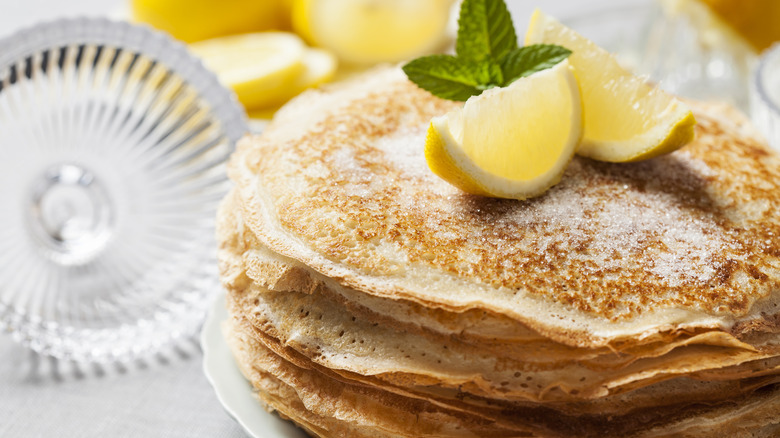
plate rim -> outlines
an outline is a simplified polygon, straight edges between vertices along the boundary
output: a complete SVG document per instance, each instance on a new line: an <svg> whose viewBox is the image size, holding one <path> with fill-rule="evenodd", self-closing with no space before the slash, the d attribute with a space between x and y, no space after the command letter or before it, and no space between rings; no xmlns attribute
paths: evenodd
<svg viewBox="0 0 780 438"><path fill-rule="evenodd" d="M284 420L275 413L268 412L254 394L254 389L249 381L242 374L222 335L222 323L229 317L225 305L225 294L222 290L214 300L210 308L200 334L200 342L203 353L203 372L223 408L244 430L251 438L305 438L309 436L290 421Z"/></svg>

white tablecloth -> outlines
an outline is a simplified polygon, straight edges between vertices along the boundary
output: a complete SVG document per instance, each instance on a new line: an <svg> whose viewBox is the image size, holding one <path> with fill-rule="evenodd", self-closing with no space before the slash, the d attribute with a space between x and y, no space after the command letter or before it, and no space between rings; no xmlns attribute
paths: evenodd
<svg viewBox="0 0 780 438"><path fill-rule="evenodd" d="M15 343L7 335L0 335L0 437L16 438L43 437L73 438L94 437L185 437L242 438L247 436L222 408L202 371L202 355L199 345L194 340L171 352L124 367L97 367L79 368L35 355Z"/></svg>

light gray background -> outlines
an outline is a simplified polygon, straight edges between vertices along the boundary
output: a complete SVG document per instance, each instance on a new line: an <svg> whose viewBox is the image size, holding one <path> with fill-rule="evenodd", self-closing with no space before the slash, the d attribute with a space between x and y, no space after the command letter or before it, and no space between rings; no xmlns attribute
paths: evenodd
<svg viewBox="0 0 780 438"><path fill-rule="evenodd" d="M16 344L5 334L0 333L0 437L79 437L245 437L242 429L224 412L202 372L202 354L196 341L192 340L177 351L123 368L109 367L73 368L32 354ZM124 0L0 0L0 38L20 28L45 20L83 15L121 18L126 15L127 5ZM612 3L639 3L652 0L596 1L558 0L541 1L507 0L516 24L518 35L523 35L531 11L537 6L562 19Z"/></svg>

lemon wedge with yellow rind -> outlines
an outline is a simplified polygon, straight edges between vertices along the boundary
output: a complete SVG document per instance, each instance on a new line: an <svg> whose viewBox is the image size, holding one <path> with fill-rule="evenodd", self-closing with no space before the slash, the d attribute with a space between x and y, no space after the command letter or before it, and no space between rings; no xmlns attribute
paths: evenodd
<svg viewBox="0 0 780 438"><path fill-rule="evenodd" d="M582 143L577 153L597 160L613 162L628 162L646 159L674 151L692 140L694 135L695 117L683 103L623 69L612 55L589 40L550 17L537 10L532 17L525 39L526 44L544 43L560 45L572 50L569 60L576 70L582 94L584 109L584 130Z"/></svg>
<svg viewBox="0 0 780 438"><path fill-rule="evenodd" d="M306 70L304 59L306 48L302 40L292 33L280 32L260 32L215 38L191 44L190 49L203 60L206 66L216 73L222 83L235 91L240 102L248 109L268 106L291 97L293 88L298 78Z"/></svg>
<svg viewBox="0 0 780 438"><path fill-rule="evenodd" d="M468 193L505 198L522 199L539 195L558 182L574 153L582 133L582 106L576 78L568 62L564 61L554 67L517 80L507 87L490 89L475 97L470 98L463 106L432 120L428 132L425 147L425 157L431 170L445 180Z"/></svg>

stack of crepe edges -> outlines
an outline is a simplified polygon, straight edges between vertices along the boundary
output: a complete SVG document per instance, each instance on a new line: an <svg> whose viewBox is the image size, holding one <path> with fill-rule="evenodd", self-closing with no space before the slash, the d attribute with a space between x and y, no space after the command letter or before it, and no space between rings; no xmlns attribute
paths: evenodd
<svg viewBox="0 0 780 438"><path fill-rule="evenodd" d="M230 317L223 331L241 369L264 406L318 437L617 437L780 436L780 338L778 334L779 263L780 159L753 135L743 116L726 106L691 104L698 120L696 141L674 154L638 164L608 164L575 158L560 183L542 197L525 202L482 198L463 194L426 170L422 148L428 121L456 105L436 99L412 85L397 71L388 69L337 87L306 93L281 111L262 136L242 140L228 170L236 185L219 212L220 263Z"/></svg>

